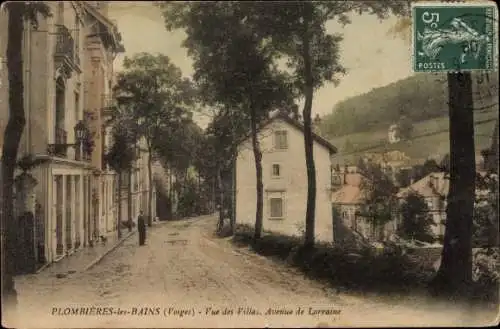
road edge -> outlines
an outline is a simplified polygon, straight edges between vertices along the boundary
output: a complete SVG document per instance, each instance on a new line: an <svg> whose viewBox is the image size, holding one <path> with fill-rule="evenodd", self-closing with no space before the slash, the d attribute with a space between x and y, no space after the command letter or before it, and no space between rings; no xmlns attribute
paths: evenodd
<svg viewBox="0 0 500 329"><path fill-rule="evenodd" d="M85 272L90 269L96 265L110 253L116 249L119 246L126 240L135 233L133 230L132 232L128 232L123 238L118 241L110 248L91 262L91 263L84 268L82 272Z"/></svg>

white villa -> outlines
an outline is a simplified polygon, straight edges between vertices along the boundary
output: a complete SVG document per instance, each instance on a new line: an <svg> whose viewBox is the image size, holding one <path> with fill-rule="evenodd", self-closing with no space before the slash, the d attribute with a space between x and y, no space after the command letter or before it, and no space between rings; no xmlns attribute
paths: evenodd
<svg viewBox="0 0 500 329"><path fill-rule="evenodd" d="M271 231L288 235L301 235L305 228L305 220L307 200L307 179L304 144L303 125L297 121L282 113L278 113L270 118L259 133L262 156L264 195L263 218L263 230ZM314 140L314 156L316 171L317 190L316 195L316 210L315 233L317 240L328 242L333 241L332 209L331 198L331 156L337 152L336 148L317 134L313 134ZM236 197L235 206L236 223L254 225L256 210L256 177L254 157L250 138L239 144L238 155L236 160L235 187L235 193Z"/></svg>

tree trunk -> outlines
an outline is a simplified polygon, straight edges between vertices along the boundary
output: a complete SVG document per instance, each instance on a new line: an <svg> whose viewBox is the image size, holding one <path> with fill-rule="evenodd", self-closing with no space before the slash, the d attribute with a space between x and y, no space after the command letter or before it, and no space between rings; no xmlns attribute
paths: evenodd
<svg viewBox="0 0 500 329"><path fill-rule="evenodd" d="M494 173L498 175L498 164L499 160L498 153L499 126L499 117L497 117L497 118L493 133L492 140L490 148L486 150L488 156L484 159L485 163L485 169L489 172Z"/></svg>
<svg viewBox="0 0 500 329"><path fill-rule="evenodd" d="M119 172L118 175L118 212L117 229L118 239L120 239L122 235L121 232L122 212L122 206L121 197L122 185L123 185L121 172Z"/></svg>
<svg viewBox="0 0 500 329"><path fill-rule="evenodd" d="M216 210L216 177L214 177L212 178L211 191L212 193L211 208L213 214Z"/></svg>
<svg viewBox="0 0 500 329"><path fill-rule="evenodd" d="M230 227L230 234L233 235L234 233L236 217L236 208L235 210L236 204L236 160L233 158L231 162L232 163L231 168L232 168L231 172L232 178L232 185L231 183L232 188L231 193L232 193L231 198L232 202L231 206Z"/></svg>
<svg viewBox="0 0 500 329"><path fill-rule="evenodd" d="M314 246L315 240L315 216L316 194L316 174L313 151L313 146L312 123L311 114L313 98L313 87L312 68L310 50L310 42L307 30L304 34L303 47L303 55L305 74L305 88L304 92L305 96L305 102L303 110L304 138L306 165L308 183L307 196L307 205L305 223L305 236L304 247L310 247Z"/></svg>
<svg viewBox="0 0 500 329"><path fill-rule="evenodd" d="M172 220L174 216L174 211L173 188L173 180L172 169L170 168L168 168L169 174L169 197L171 209L170 210L170 214Z"/></svg>
<svg viewBox="0 0 500 329"><path fill-rule="evenodd" d="M450 137L450 183L446 213L447 218L441 264L433 283L436 292L440 293L455 294L462 292L472 280L472 258L471 241L475 192L475 174L474 123L473 112L472 83L470 73L448 73Z"/></svg>
<svg viewBox="0 0 500 329"><path fill-rule="evenodd" d="M132 231L133 218L132 213L132 169L131 167L128 171L128 179L127 198L127 208L129 228L129 232Z"/></svg>
<svg viewBox="0 0 500 329"><path fill-rule="evenodd" d="M151 227L152 225L152 199L153 195L152 184L152 149L150 146L148 149L148 185L149 183L148 190L148 226Z"/></svg>
<svg viewBox="0 0 500 329"><path fill-rule="evenodd" d="M258 137L257 116L255 108L252 105L251 109L251 123L252 145L254 156L256 171L256 214L255 225L254 240L260 239L263 227L263 181L262 158L262 154Z"/></svg>
<svg viewBox="0 0 500 329"><path fill-rule="evenodd" d="M217 171L217 181L219 189L219 220L217 226L217 232L221 232L223 228L224 224L224 200L225 190L222 178L222 169L219 167Z"/></svg>
<svg viewBox="0 0 500 329"><path fill-rule="evenodd" d="M23 14L24 2L10 3L8 7L8 26L7 65L9 85L9 118L5 130L1 164L2 186L1 246L2 250L2 309L4 316L14 310L17 304L17 294L13 280L14 268L16 235L14 214L13 195L14 177L18 150L25 123L25 117L23 99L23 65L21 56L24 25Z"/></svg>

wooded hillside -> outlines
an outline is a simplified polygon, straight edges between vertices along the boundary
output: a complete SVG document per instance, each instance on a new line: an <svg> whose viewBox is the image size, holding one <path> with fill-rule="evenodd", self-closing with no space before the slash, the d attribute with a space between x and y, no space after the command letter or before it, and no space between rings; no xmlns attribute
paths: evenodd
<svg viewBox="0 0 500 329"><path fill-rule="evenodd" d="M323 135L330 138L355 133L365 132L388 128L392 124L397 122L403 116L409 117L415 123L448 115L447 101L447 91L446 74L435 74L418 74L382 87L374 89L369 92L346 100L339 103L333 108L332 113L324 116L319 128ZM476 78L476 98L484 99L492 89L498 89L498 76L490 76L490 81L478 84Z"/></svg>

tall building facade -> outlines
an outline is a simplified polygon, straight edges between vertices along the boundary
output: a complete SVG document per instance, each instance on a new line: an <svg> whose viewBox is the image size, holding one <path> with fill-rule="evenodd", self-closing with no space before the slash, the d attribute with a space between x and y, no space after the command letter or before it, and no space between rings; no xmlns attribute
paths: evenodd
<svg viewBox="0 0 500 329"><path fill-rule="evenodd" d="M90 1L85 3L87 11L86 20L85 58L86 62L84 78L85 82L85 115L89 123L91 133L94 143L94 150L91 161L96 170L93 182L93 191L95 207L94 220L93 222L99 234L104 234L115 230L117 226L117 201L115 197L117 181L116 175L105 162L105 155L110 141L108 137L108 125L106 121L113 106L113 100L112 89L114 85L114 76L113 63L116 55L124 50L120 43L120 39L116 25L107 17L108 1Z"/></svg>
<svg viewBox="0 0 500 329"><path fill-rule="evenodd" d="M157 215L156 207L157 195L155 184L150 184L148 165L149 153L144 138L140 138L135 146L135 160L133 161L131 173L125 172L122 173L122 189L119 194L120 201L122 205L122 211L123 221L130 219L136 224L139 213L142 209L145 215L150 214L153 219L155 219ZM129 212L128 203L129 205L128 194L129 185L130 183L131 195L131 199L130 214ZM152 198L151 209L148 208L149 193L150 189ZM154 171L156 164L152 163L152 171ZM154 178L154 174L152 172L152 178Z"/></svg>
<svg viewBox="0 0 500 329"><path fill-rule="evenodd" d="M120 50L116 27L103 14L86 2L62 1L45 3L50 7L52 15L45 19L40 19L38 30L26 23L22 48L24 88L24 103L26 122L18 155L31 154L46 161L31 171L37 182L35 189L36 209L35 217L36 253L37 262L41 264L55 261L93 243L99 236L105 234L105 220L100 215L104 213L103 199L109 197L101 187L102 165L102 148L100 112L105 107L110 88L105 76L112 74L112 65L115 53ZM8 119L8 85L5 54L8 40L8 12L0 11L0 53L2 57L0 95L0 147L3 146L3 135ZM95 45L100 43L104 44L104 51Z"/></svg>

